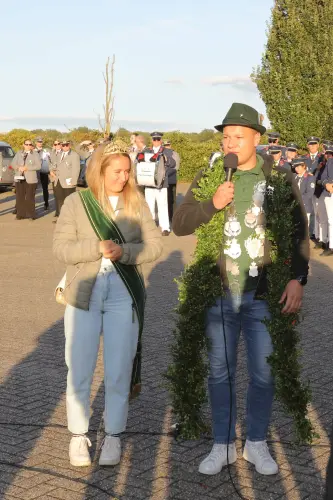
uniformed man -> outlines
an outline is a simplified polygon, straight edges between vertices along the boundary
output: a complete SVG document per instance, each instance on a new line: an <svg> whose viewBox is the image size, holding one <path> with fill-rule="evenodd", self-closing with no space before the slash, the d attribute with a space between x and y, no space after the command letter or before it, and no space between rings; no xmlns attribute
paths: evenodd
<svg viewBox="0 0 333 500"><path fill-rule="evenodd" d="M163 143L164 147L172 152L172 156L176 163L175 168L169 169L168 172L168 209L170 224L172 224L173 214L176 208L177 179L177 173L180 167L180 156L176 151L172 149L171 142L170 140L165 140Z"/></svg>
<svg viewBox="0 0 333 500"><path fill-rule="evenodd" d="M307 156L300 156L300 157L293 159L291 163L291 170L295 175L295 179L300 191L308 220L308 224L310 225L310 219L313 212L313 196L315 188L315 180L313 175L308 173L306 164Z"/></svg>
<svg viewBox="0 0 333 500"><path fill-rule="evenodd" d="M286 146L286 162L289 163L290 167L292 164L292 160L294 160L298 155L299 146L294 142L288 142Z"/></svg>
<svg viewBox="0 0 333 500"><path fill-rule="evenodd" d="M168 189L169 170L176 169L176 163L172 155L172 151L163 147L162 142L163 133L155 131L151 133L152 141L153 144L151 150L153 157L150 161L153 159L158 160L159 156L163 155L164 157L166 172L165 179L162 188L158 188L146 187L145 192L145 197L153 218L156 221L156 203L157 205L157 214L159 225L161 228L163 236L168 236L170 233L170 223L168 211Z"/></svg>
<svg viewBox="0 0 333 500"><path fill-rule="evenodd" d="M286 162L283 157L282 154L282 146L278 145L273 145L269 147L268 153L273 157L274 165L276 167L284 167Z"/></svg>
<svg viewBox="0 0 333 500"><path fill-rule="evenodd" d="M331 142L332 141L327 140L323 140L322 143L322 152L325 156L327 146L330 146Z"/></svg>
<svg viewBox="0 0 333 500"><path fill-rule="evenodd" d="M270 146L275 146L280 145L280 134L277 132L271 132L267 134L268 136L268 141ZM285 160L286 158L286 148L283 146L281 146L282 156ZM269 151L270 148L269 147L267 153L270 154Z"/></svg>
<svg viewBox="0 0 333 500"><path fill-rule="evenodd" d="M43 193L44 205L44 209L46 212L49 208L49 193L48 189L49 181L49 172L50 154L47 150L43 148L43 137L37 137L35 141L36 146L35 149L39 156L41 161L41 169L39 175Z"/></svg>
<svg viewBox="0 0 333 500"><path fill-rule="evenodd" d="M66 197L75 192L78 179L80 172L80 158L79 154L71 149L71 145L69 140L64 140L61 142L62 150L60 156L55 164L53 162L51 167L50 176L54 184L54 193L56 205L56 212L55 217L58 217L61 209Z"/></svg>
<svg viewBox="0 0 333 500"><path fill-rule="evenodd" d="M323 160L323 156L319 152L319 148L320 140L318 137L314 136L310 136L307 140L307 146L309 153L307 156L307 169L310 173L314 173L314 172L317 168L319 163Z"/></svg>
<svg viewBox="0 0 333 500"><path fill-rule="evenodd" d="M328 242L324 251L321 256L333 256L333 156L332 158L333 150L333 144L326 147L326 155L329 149L330 158L328 156L321 178L322 184L324 191L326 195L324 199L326 210L328 222Z"/></svg>
<svg viewBox="0 0 333 500"><path fill-rule="evenodd" d="M322 249L325 251L327 250L328 234L328 220L326 207L325 203L325 199L327 195L327 192L324 188L322 179L326 164L325 158L323 156L322 161L318 162L314 171L315 189L313 199L314 215L314 219L315 249ZM309 159L309 155L307 155L307 168L308 170Z"/></svg>
<svg viewBox="0 0 333 500"><path fill-rule="evenodd" d="M272 145L278 145L279 143L280 138L280 134L277 132L269 132L271 133L267 133L268 139L269 144Z"/></svg>

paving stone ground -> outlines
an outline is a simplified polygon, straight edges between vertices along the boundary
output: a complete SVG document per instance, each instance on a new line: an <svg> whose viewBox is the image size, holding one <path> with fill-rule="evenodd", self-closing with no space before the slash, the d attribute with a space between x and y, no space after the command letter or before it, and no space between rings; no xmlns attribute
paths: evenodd
<svg viewBox="0 0 333 500"><path fill-rule="evenodd" d="M197 470L200 460L210 451L211 439L185 442L178 442L166 435L174 421L167 392L163 384L162 374L168 364L177 292L174 280L189 260L195 244L195 237L176 238L173 234L164 239L165 249L160 261L146 268L148 299L144 343L143 386L142 396L131 404L127 433L123 439L123 459L118 467L101 469L98 465L98 450L103 436L101 421L103 409L103 369L100 357L93 383L91 428L89 436L92 442L93 466L81 469L70 467L68 460L69 435L66 428L65 401L66 373L64 357L63 307L55 303L53 291L64 271L64 266L54 261L51 251L53 229L52 214L43 214L41 192L37 194L39 218L35 221L16 221L13 215L14 195L10 192L0 194L0 312L0 498L6 500L53 499L117 499L192 500L237 499L227 471L213 477L200 476ZM328 441L333 415L333 377L332 306L333 258L322 259L313 251L311 266L311 276L306 291L303 322L301 326L304 370L304 377L310 379L313 395L310 416L320 436L317 447L291 447L292 432L290 421L278 405L274 406L270 438L274 455L280 467L279 475L272 477L259 476L242 458L230 469L234 481L244 498L261 500L280 499L298 500L322 498L326 467L329 454ZM244 348L241 344L237 384L239 418L237 447L240 455L244 431L245 390L247 382ZM184 193L186 186L181 185L179 191Z"/></svg>

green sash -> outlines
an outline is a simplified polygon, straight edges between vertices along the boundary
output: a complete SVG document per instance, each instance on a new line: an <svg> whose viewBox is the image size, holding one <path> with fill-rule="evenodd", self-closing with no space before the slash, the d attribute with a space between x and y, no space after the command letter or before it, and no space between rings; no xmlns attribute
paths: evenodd
<svg viewBox="0 0 333 500"><path fill-rule="evenodd" d="M136 355L133 363L133 367L131 385L131 397L135 397L140 393L141 387L141 365L142 335L144 320L144 312L146 296L144 281L136 266L134 265L126 265L114 260L113 264L124 283L128 291L132 298L134 307L138 318L139 326L139 337ZM89 220L97 236L101 241L106 240L118 241L120 245L126 242L121 232L114 221L109 218L103 211L100 205L92 193L90 189L79 191L80 197Z"/></svg>

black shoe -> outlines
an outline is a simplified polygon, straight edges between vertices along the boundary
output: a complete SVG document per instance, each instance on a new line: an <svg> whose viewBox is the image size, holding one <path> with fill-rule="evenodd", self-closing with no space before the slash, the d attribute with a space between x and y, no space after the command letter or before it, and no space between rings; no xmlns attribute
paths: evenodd
<svg viewBox="0 0 333 500"><path fill-rule="evenodd" d="M49 206L48 205L44 205L44 211L48 211L49 210Z"/></svg>
<svg viewBox="0 0 333 500"><path fill-rule="evenodd" d="M170 235L170 231L165 230L162 232L162 236L169 236Z"/></svg>
<svg viewBox="0 0 333 500"><path fill-rule="evenodd" d="M317 241L313 248L316 249L321 249L325 250L326 248L325 244L323 242Z"/></svg>
<svg viewBox="0 0 333 500"><path fill-rule="evenodd" d="M323 250L325 251L321 253L320 256L332 256L333 254L333 249L329 249L329 248L325 250Z"/></svg>
<svg viewBox="0 0 333 500"><path fill-rule="evenodd" d="M316 243L317 243L318 240L316 238L314 234L310 236L310 240L311 240Z"/></svg>
<svg viewBox="0 0 333 500"><path fill-rule="evenodd" d="M32 221L36 220L36 217L29 217L29 220Z"/></svg>

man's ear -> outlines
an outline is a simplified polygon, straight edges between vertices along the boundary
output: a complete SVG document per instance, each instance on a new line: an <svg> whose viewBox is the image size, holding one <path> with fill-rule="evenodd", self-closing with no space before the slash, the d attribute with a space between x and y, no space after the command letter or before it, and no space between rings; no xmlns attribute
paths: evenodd
<svg viewBox="0 0 333 500"><path fill-rule="evenodd" d="M260 142L261 136L259 132L256 132L255 135L255 146L258 146Z"/></svg>

